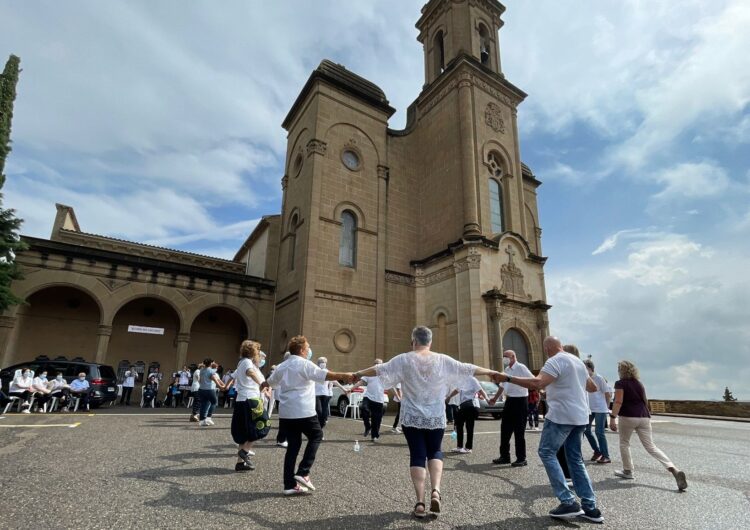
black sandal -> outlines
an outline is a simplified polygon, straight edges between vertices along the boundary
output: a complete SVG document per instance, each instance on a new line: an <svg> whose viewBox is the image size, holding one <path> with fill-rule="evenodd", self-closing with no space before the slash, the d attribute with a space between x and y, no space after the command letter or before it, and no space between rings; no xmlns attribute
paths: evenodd
<svg viewBox="0 0 750 530"><path fill-rule="evenodd" d="M430 511L434 513L440 513L441 509L441 494L439 490L433 489L431 494L431 498ZM435 493L437 493L437 497L434 496Z"/></svg>
<svg viewBox="0 0 750 530"><path fill-rule="evenodd" d="M414 517L419 518L425 518L427 514L426 510L426 506L425 503L421 502L417 502L414 507L413 514ZM421 512L416 509L421 505L423 509Z"/></svg>

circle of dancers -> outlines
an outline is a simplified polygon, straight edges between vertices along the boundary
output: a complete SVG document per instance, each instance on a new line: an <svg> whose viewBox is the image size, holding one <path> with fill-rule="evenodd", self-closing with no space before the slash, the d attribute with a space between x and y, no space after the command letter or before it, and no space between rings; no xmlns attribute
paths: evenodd
<svg viewBox="0 0 750 530"><path fill-rule="evenodd" d="M464 454L472 452L474 423L478 415L480 397L491 405L506 395L501 424L500 455L492 463L517 467L528 466L524 430L538 430L538 406L544 401L546 411L537 452L559 505L548 512L553 519L583 518L599 524L604 521L584 460L581 443L585 435L594 453L590 460L596 464L611 464L604 427L618 433L623 468L614 474L623 480L636 479L629 441L635 432L647 452L673 476L679 491L687 489L687 477L653 442L648 400L636 366L630 361L619 361L614 393L591 361L582 361L575 345L563 345L557 337L547 337L542 344L547 360L536 377L517 359L513 350L504 351L502 372L462 362L431 350L432 331L420 325L412 330L410 351L352 373L329 370L325 356L313 363L311 347L304 335L291 338L285 359L273 368L267 380L261 372L266 359L259 342L244 340L240 349L241 360L231 380L225 384L216 375L213 359L206 359L193 378L199 393L200 426L210 426L217 387L237 389L231 424L231 436L238 447L235 471L240 472L255 470L253 445L268 435L274 403L278 401L278 444L286 449L283 467L283 494L290 497L316 492L311 473L322 440L334 384L348 394L357 386L365 386L362 408L366 436L378 442L384 407L384 391L391 388L399 408L391 432L404 434L409 452L408 468L416 499L410 515L420 519L442 513L443 444L447 423L446 408L451 414L454 425L455 452ZM500 386L496 394L490 398L476 377L485 375ZM510 439L514 438L515 460L511 460ZM304 435L307 441L300 461L299 456ZM362 450L358 440L353 450ZM425 490L429 474L430 492ZM340 382L355 385L347 389Z"/></svg>

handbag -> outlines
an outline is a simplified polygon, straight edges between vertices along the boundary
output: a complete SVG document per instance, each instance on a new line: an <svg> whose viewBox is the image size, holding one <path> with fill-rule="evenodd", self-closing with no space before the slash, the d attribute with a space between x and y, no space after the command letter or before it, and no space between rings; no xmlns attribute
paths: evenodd
<svg viewBox="0 0 750 530"><path fill-rule="evenodd" d="M271 426L267 411L264 407L262 398L255 400L251 400L257 403L255 407L250 408L250 420L248 428L249 428L250 439L255 440L259 440L264 438L267 436Z"/></svg>

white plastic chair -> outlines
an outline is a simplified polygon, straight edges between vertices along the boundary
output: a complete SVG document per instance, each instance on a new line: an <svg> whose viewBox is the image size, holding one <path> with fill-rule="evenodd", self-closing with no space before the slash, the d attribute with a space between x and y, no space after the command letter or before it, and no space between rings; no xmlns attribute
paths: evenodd
<svg viewBox="0 0 750 530"><path fill-rule="evenodd" d="M349 403L346 408L345 413L346 417L346 412L352 409L351 415L351 419L360 419L359 408L361 402L363 398L363 393L353 392L349 394Z"/></svg>
<svg viewBox="0 0 750 530"><path fill-rule="evenodd" d="M49 403L47 408L47 412L50 413L54 412L57 410L59 398L57 397L52 397Z"/></svg>
<svg viewBox="0 0 750 530"><path fill-rule="evenodd" d="M9 396L9 400L7 404L4 409L3 414L7 414L11 410L14 405L18 405L17 406L18 413L21 411L22 401L18 396Z"/></svg>

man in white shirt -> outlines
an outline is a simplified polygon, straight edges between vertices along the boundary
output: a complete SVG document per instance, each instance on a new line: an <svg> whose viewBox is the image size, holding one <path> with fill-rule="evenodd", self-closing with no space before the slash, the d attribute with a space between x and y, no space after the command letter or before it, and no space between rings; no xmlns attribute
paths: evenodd
<svg viewBox="0 0 750 530"><path fill-rule="evenodd" d="M352 388L350 392L359 387L366 386L362 401L361 408L365 430L363 436L366 438L371 435L372 442L378 442L384 409L384 395L385 389L380 378L377 375L372 377L362 377ZM375 366L382 364L382 359L375 359Z"/></svg>
<svg viewBox="0 0 750 530"><path fill-rule="evenodd" d="M511 465L515 467L527 466L526 454L525 433L526 422L528 415L528 389L511 383L506 383L499 388L495 396L490 400L490 404L494 404L504 391L506 397L501 422L501 433L500 456L492 461L495 464L510 464L510 439L512 435L515 439L515 451L516 459ZM533 375L525 365L517 361L516 354L513 350L505 350L503 356L504 374L514 377L533 377Z"/></svg>
<svg viewBox="0 0 750 530"><path fill-rule="evenodd" d="M134 366L131 365L127 371L125 371L122 386L122 394L120 402L120 405L130 406L130 400L133 389L135 384L136 372Z"/></svg>
<svg viewBox="0 0 750 530"><path fill-rule="evenodd" d="M560 505L548 513L552 518L571 519L579 516L594 522L603 522L602 514L596 506L596 497L581 454L581 439L587 423L589 410L587 392L596 391L596 386L589 376L585 366L579 358L564 351L560 340L555 337L546 337L542 346L548 359L537 377L515 377L508 374L501 374L495 378L499 382L509 382L528 389L546 389L549 410L546 416L538 450L538 454L544 465L554 492L560 501ZM560 464L557 459L557 452L563 445L575 491L581 499L581 505L576 500L575 495L568 487Z"/></svg>
<svg viewBox="0 0 750 530"><path fill-rule="evenodd" d="M589 420L584 433L594 453L591 460L601 464L606 464L611 463L605 431L605 427L607 423L610 411L609 406L611 395L607 381L601 375L596 373L594 362L588 359L584 363L588 371L589 375L597 387L597 391L588 393L589 406L590 412ZM592 421L595 422L595 437L591 431L591 427Z"/></svg>
<svg viewBox="0 0 750 530"><path fill-rule="evenodd" d="M350 383L357 379L350 373L337 373L322 369L310 361L312 354L307 339L303 336L296 336L291 339L288 346L290 357L282 362L262 385L261 389L271 386L278 389L279 409L279 429L284 432L288 443L284 463L284 495L297 495L316 490L310 479L310 471L323 435L315 409L315 383L330 380L345 380ZM303 433L308 440L304 453L295 475L294 469L302 442L301 437Z"/></svg>

